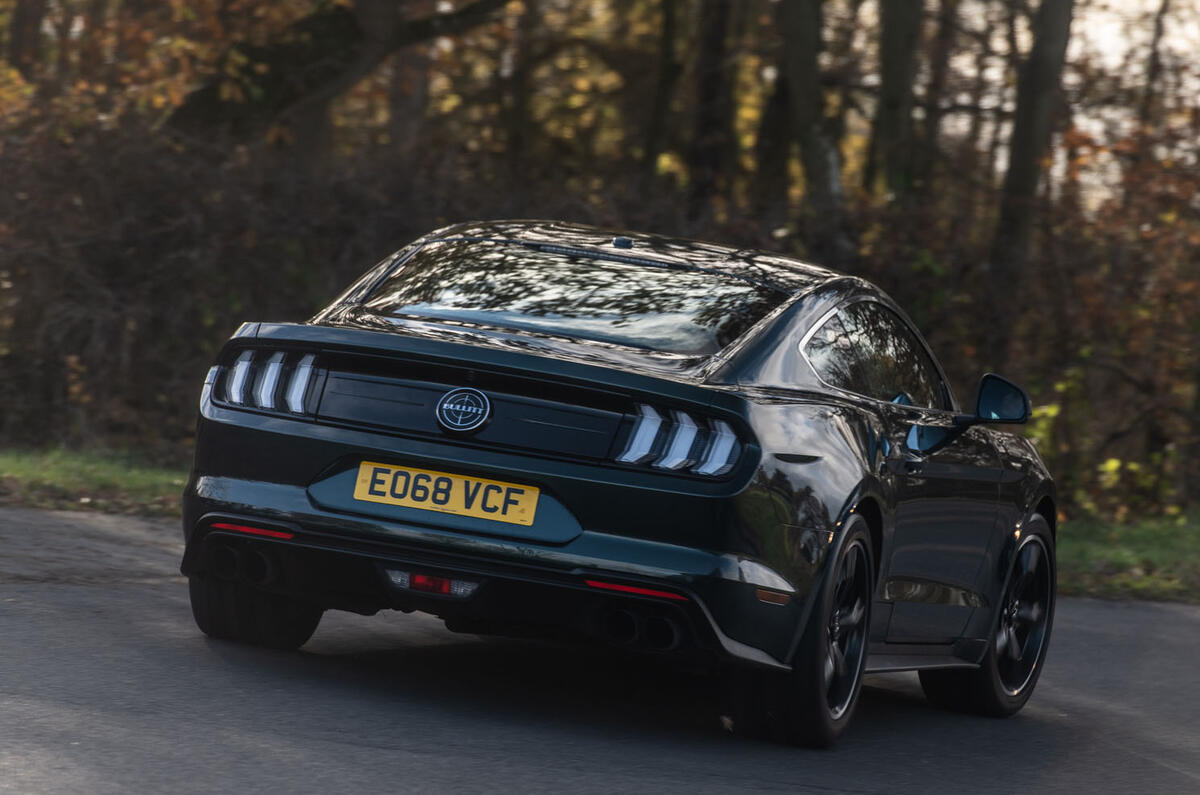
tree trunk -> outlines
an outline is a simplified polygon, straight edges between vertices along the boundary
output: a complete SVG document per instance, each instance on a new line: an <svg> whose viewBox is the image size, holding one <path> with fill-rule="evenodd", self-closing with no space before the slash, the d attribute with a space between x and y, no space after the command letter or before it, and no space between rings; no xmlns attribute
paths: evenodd
<svg viewBox="0 0 1200 795"><path fill-rule="evenodd" d="M1073 11L1073 0L1043 0L1033 21L1034 45L1020 68L1017 89L1017 102L1009 148L1009 160L1003 187L999 217L988 263L989 287L993 296L1011 295L1024 279L1035 212L1035 197L1043 169L1042 161L1049 143ZM988 328L989 365L996 370L1003 369L1007 362L1009 336L1011 332L1011 314L1003 300L990 302L992 318Z"/></svg>
<svg viewBox="0 0 1200 795"><path fill-rule="evenodd" d="M941 107L949 69L949 63L954 44L960 0L940 0L937 31L935 35L929 61L930 78L926 87L924 102L924 118L921 138L916 155L913 177L913 188L926 196L931 192L934 166L938 159L940 128L942 113Z"/></svg>
<svg viewBox="0 0 1200 795"><path fill-rule="evenodd" d="M781 72L776 80L763 112L756 140L755 153L756 168L752 191L752 199L755 216L768 232L786 224L788 217L789 163L791 154L792 138L789 121L788 90L786 79Z"/></svg>
<svg viewBox="0 0 1200 795"><path fill-rule="evenodd" d="M412 159L420 148L429 94L429 70L431 62L430 54L426 46L419 45L399 51L393 58L391 78L389 84L389 131L392 147L406 160Z"/></svg>
<svg viewBox="0 0 1200 795"><path fill-rule="evenodd" d="M511 184L518 199L522 198L525 181L525 166L530 126L529 122L532 66L530 56L531 41L534 26L539 18L538 0L524 0L520 14L515 25L515 34L510 43L512 60L512 71L507 88L507 133L506 148Z"/></svg>
<svg viewBox="0 0 1200 795"><path fill-rule="evenodd" d="M1189 437L1186 441L1181 467L1183 472L1183 492L1186 505L1193 506L1200 504L1200 357L1197 357L1192 375L1193 395L1190 410Z"/></svg>
<svg viewBox="0 0 1200 795"><path fill-rule="evenodd" d="M707 206L725 174L732 135L730 81L727 66L727 31L731 16L731 0L701 0L699 27L699 50L696 74L695 110L688 156L689 177L688 216L692 219L699 217Z"/></svg>
<svg viewBox="0 0 1200 795"><path fill-rule="evenodd" d="M822 39L822 21L821 0L789 0L779 4L780 26L784 41L784 57L792 131L798 141L805 179L805 192L809 221L806 225L811 251L815 258L835 268L844 267L854 259L855 248L847 228L839 154L824 124L824 107L819 68L819 55Z"/></svg>
<svg viewBox="0 0 1200 795"><path fill-rule="evenodd" d="M839 84L836 111L828 121L829 136L835 146L840 146L847 130L846 117L854 102L853 95L861 76L859 71L860 55L853 49L855 33L858 29L858 16L863 0L849 0L845 20L832 35L832 42L829 48L836 72L836 79Z"/></svg>
<svg viewBox="0 0 1200 795"><path fill-rule="evenodd" d="M32 83L36 78L36 70L42 55L41 28L46 12L47 0L17 0L10 22L10 30L8 52L8 61L20 74L27 83Z"/></svg>
<svg viewBox="0 0 1200 795"><path fill-rule="evenodd" d="M1157 84L1162 68L1160 48L1165 29L1165 19L1169 12L1170 0L1161 0L1160 5L1154 19L1154 26L1146 72L1146 78L1143 93L1139 107L1139 120L1144 128L1149 126L1152 118Z"/></svg>
<svg viewBox="0 0 1200 795"><path fill-rule="evenodd" d="M82 39L80 43L79 70L80 75L89 80L100 79L104 57L102 42L108 11L108 0L89 0L84 15L84 29Z"/></svg>
<svg viewBox="0 0 1200 795"><path fill-rule="evenodd" d="M677 45L677 0L661 0L662 13L659 46L659 60L653 97L642 156L642 168L645 175L651 178L655 173L659 154L663 151L671 104L680 71L676 53Z"/></svg>
<svg viewBox="0 0 1200 795"><path fill-rule="evenodd" d="M889 191L899 195L907 192L911 185L912 167L911 135L912 127L913 81L915 74L917 48L920 38L923 8L923 0L887 0L882 3L880 51L880 92L873 124L867 163L864 173L864 185L869 189L874 188L876 164L882 165L885 185Z"/></svg>
<svg viewBox="0 0 1200 795"><path fill-rule="evenodd" d="M74 44L71 33L77 16L74 6L66 2L60 2L57 17L53 22L56 55L54 77L53 83L47 80L44 84L44 89L47 95L60 93L70 82L71 51Z"/></svg>

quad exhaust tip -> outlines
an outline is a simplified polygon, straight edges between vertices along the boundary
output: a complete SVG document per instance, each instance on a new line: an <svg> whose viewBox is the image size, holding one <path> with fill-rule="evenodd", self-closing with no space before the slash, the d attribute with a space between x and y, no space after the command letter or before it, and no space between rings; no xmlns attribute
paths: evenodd
<svg viewBox="0 0 1200 795"><path fill-rule="evenodd" d="M607 640L618 645L638 647L657 652L668 652L677 649L681 644L683 637L682 628L676 620L667 616L655 615L643 616L633 610L623 608L609 609L601 616L601 632Z"/></svg>
<svg viewBox="0 0 1200 795"><path fill-rule="evenodd" d="M208 569L218 578L245 582L259 586L266 585L275 580L278 568L271 555L257 549L240 549L229 543L217 543L209 548L207 556Z"/></svg>
<svg viewBox="0 0 1200 795"><path fill-rule="evenodd" d="M681 634L679 625L672 619L659 616L649 616L644 623L644 632L646 645L656 651L672 651L680 646Z"/></svg>

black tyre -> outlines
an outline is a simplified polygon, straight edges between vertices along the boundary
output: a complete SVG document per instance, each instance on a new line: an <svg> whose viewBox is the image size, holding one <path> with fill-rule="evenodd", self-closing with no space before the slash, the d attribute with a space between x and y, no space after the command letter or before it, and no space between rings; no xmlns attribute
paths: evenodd
<svg viewBox="0 0 1200 795"><path fill-rule="evenodd" d="M866 661L875 568L867 524L860 516L852 515L843 530L845 535L836 559L830 562L829 571L793 663L792 674L740 670L733 676L731 715L735 732L813 747L828 747L844 733L856 708Z"/></svg>
<svg viewBox="0 0 1200 795"><path fill-rule="evenodd" d="M927 698L937 706L999 717L1007 717L1019 711L1030 698L1042 670L1049 644L1055 607L1056 569L1053 539L1046 519L1036 514L1024 526L1022 536L1014 554L991 634L988 650L979 668L967 670L920 671L920 681Z"/></svg>
<svg viewBox="0 0 1200 795"><path fill-rule="evenodd" d="M319 623L323 612L321 608L274 594L265 593L243 583L203 576L191 576L189 580L189 592L193 616L198 627L210 637L287 650L299 648L311 637Z"/></svg>

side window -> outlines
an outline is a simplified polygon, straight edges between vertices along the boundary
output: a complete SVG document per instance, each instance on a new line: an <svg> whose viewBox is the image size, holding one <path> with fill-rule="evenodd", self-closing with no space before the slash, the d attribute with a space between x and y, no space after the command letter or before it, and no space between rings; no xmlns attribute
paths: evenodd
<svg viewBox="0 0 1200 795"><path fill-rule="evenodd" d="M867 377L871 385L869 395L880 400L940 409L948 409L945 389L935 366L923 347L905 323L889 309L872 301L860 301L844 308L838 315L864 361Z"/></svg>
<svg viewBox="0 0 1200 795"><path fill-rule="evenodd" d="M822 381L830 385L866 396L872 394L871 384L854 340L841 321L840 314L829 317L810 338L805 345L804 353Z"/></svg>

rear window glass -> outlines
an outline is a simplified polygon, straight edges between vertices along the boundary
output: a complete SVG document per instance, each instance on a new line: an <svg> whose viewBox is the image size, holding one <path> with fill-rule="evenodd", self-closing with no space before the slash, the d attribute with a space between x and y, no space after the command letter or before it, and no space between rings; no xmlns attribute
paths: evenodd
<svg viewBox="0 0 1200 795"><path fill-rule="evenodd" d="M380 284L364 302L366 309L380 316L423 318L551 334L680 354L697 355L716 353L745 332L788 297L783 291L727 275L539 250L510 242L450 241L424 245L403 267Z"/></svg>

